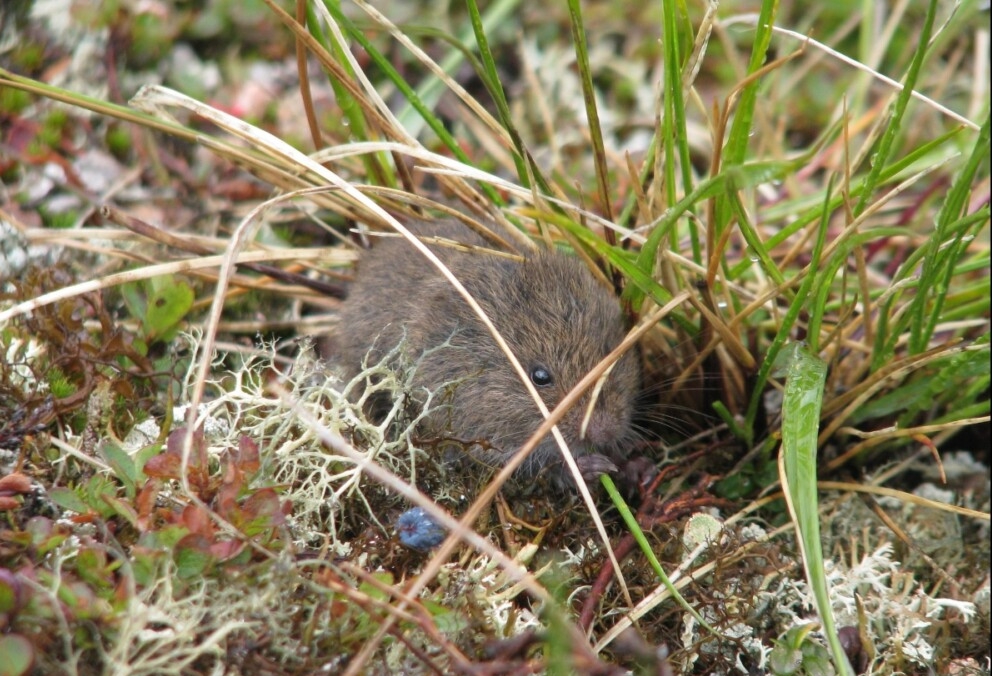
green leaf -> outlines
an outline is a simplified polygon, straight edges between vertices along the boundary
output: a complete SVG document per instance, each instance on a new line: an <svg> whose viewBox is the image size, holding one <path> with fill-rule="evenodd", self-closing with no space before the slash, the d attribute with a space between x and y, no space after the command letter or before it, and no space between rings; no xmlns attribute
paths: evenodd
<svg viewBox="0 0 992 676"><path fill-rule="evenodd" d="M112 571L108 567L105 554L98 550L91 548L83 548L78 551L76 558L76 572L81 579L97 590L109 589L113 587Z"/></svg>
<svg viewBox="0 0 992 676"><path fill-rule="evenodd" d="M768 666L772 674L776 676L788 676L803 673L806 641L808 634L817 627L817 623L807 623L788 630L780 640L775 641L775 645L769 656Z"/></svg>
<svg viewBox="0 0 992 676"><path fill-rule="evenodd" d="M985 349L967 350L937 361L910 381L891 392L868 401L855 412L851 419L852 424L856 425L868 420L899 414L901 426L912 424L912 419L920 413L932 409L935 403L949 397L954 398L954 405L949 407L951 412L960 411L964 404L971 403L972 398L963 396L965 387L972 378L979 378L981 383L976 394L980 396L988 385L990 372L989 352L986 345Z"/></svg>
<svg viewBox="0 0 992 676"><path fill-rule="evenodd" d="M35 652L33 644L26 638L18 634L10 634L0 637L0 676L21 676L30 670L35 660Z"/></svg>
<svg viewBox="0 0 992 676"><path fill-rule="evenodd" d="M116 477L122 482L128 498L133 498L136 493L136 484L144 478L136 467L133 459L127 452L115 444L107 442L101 445L99 453L110 466Z"/></svg>
<svg viewBox="0 0 992 676"><path fill-rule="evenodd" d="M768 657L768 666L771 672L775 676L791 676L798 673L802 663L802 656L801 651L783 644L777 644Z"/></svg>
<svg viewBox="0 0 992 676"><path fill-rule="evenodd" d="M76 491L65 487L58 487L49 490L48 494L50 499L56 504L64 509L76 512L80 514L85 514L91 511L90 507L80 496Z"/></svg>
<svg viewBox="0 0 992 676"><path fill-rule="evenodd" d="M168 339L191 308L195 299L195 295L191 287L183 282L172 282L155 290L149 298L146 313L144 317L143 326L146 337L151 342L157 339Z"/></svg>
<svg viewBox="0 0 992 676"><path fill-rule="evenodd" d="M378 585L374 585L369 582L362 582L359 586L359 591L369 596L371 600L386 601L389 599L389 594ZM372 574L372 577L378 580L382 586L391 587L395 581L392 574L387 571L380 571Z"/></svg>
<svg viewBox="0 0 992 676"><path fill-rule="evenodd" d="M920 279L922 292L913 299L910 354L923 352L928 346L938 324L942 319L942 311L956 265L970 240L988 221L989 211L987 206L969 218L961 218L972 192L972 185L980 167L988 164L991 117L987 115L971 155L962 170L956 178L938 215L934 235L927 240ZM965 227L955 227L958 223Z"/></svg>
<svg viewBox="0 0 992 676"><path fill-rule="evenodd" d="M115 497L119 487L111 478L101 475L95 475L80 487L82 498L91 511L95 511L103 517L109 519L115 512L105 499Z"/></svg>
<svg viewBox="0 0 992 676"><path fill-rule="evenodd" d="M119 291L132 317L137 318L145 317L147 305L146 300L145 285L140 282L129 282L119 286Z"/></svg>
<svg viewBox="0 0 992 676"><path fill-rule="evenodd" d="M126 501L114 496L104 495L103 498L108 507L112 510L115 515L119 516L128 522L135 529L139 529L137 513L132 506L130 501Z"/></svg>
<svg viewBox="0 0 992 676"><path fill-rule="evenodd" d="M144 474L143 469L147 461L151 458L156 456L162 452L164 446L160 443L154 443L138 450L133 457L134 465L140 481L144 481L147 478Z"/></svg>
<svg viewBox="0 0 992 676"><path fill-rule="evenodd" d="M453 610L443 605L428 599L422 602L424 607L430 614L434 620L435 624L441 632L447 635L454 635L469 629L471 625L467 617L462 613Z"/></svg>
<svg viewBox="0 0 992 676"><path fill-rule="evenodd" d="M177 574L179 578L187 580L202 576L203 574L212 563L214 558L208 550L199 546L188 546L181 543L177 547L175 554L175 560L177 568Z"/></svg>
<svg viewBox="0 0 992 676"><path fill-rule="evenodd" d="M19 605L17 589L14 587L20 583L12 577L13 573L6 573L0 577L0 616L5 620L9 620L6 615L17 609Z"/></svg>
<svg viewBox="0 0 992 676"><path fill-rule="evenodd" d="M139 539L139 546L149 550L169 550L174 549L183 538L189 536L189 531L184 525L165 525L157 530L144 532Z"/></svg>
<svg viewBox="0 0 992 676"><path fill-rule="evenodd" d="M795 523L807 579L813 594L824 632L830 645L836 667L840 673L853 676L853 672L838 639L830 601L820 534L816 467L819 426L827 368L822 360L799 343L793 343L782 353L788 366L783 403L781 466L780 476L793 522Z"/></svg>

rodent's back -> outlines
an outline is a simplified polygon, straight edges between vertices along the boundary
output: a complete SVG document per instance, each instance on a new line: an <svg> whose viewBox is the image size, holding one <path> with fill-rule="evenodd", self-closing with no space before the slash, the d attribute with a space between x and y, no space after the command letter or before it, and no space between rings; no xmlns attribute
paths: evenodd
<svg viewBox="0 0 992 676"><path fill-rule="evenodd" d="M458 315L471 310L432 264L407 241L398 236L376 238L372 249L365 252L359 260L357 274L339 314L337 344L343 365L351 377L358 373L363 359L369 353L369 363L375 363L394 347L404 334L414 356L433 344L428 336L438 333L450 336L459 323ZM484 240L466 227L450 221L425 222L413 221L405 224L415 235L444 237L467 244L484 245ZM469 278L463 278L463 269L468 263L448 247L430 246L431 250L468 286L476 287ZM489 265L479 257L475 264ZM465 306L463 311L456 301Z"/></svg>
<svg viewBox="0 0 992 676"><path fill-rule="evenodd" d="M430 417L427 432L464 441L481 440L488 443L475 446L474 457L494 466L502 465L527 439L543 419L533 400L482 322L445 278L404 239L390 238L379 241L359 262L358 272L339 316L337 345L348 376L357 374L367 353L372 364L405 338L409 356L415 359L427 350L448 342L448 346L423 357L414 382L433 390L457 380L449 405ZM570 388L624 339L623 316L616 298L577 259L558 252L540 252L521 261L430 245L484 309L530 376L549 409L553 409ZM572 451L578 455L596 452L615 455L630 432L630 419L640 374L635 355L627 354L615 365L599 397L585 439L580 439L580 424L586 405L574 406L559 425ZM415 234L440 236L468 244L490 246L479 236L457 221L414 222L407 225ZM530 457L527 466L532 473L560 455L550 435Z"/></svg>

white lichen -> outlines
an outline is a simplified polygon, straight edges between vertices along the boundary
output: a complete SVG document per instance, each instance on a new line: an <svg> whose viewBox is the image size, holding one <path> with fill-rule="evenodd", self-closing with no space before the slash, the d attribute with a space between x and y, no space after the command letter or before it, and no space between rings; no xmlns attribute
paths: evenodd
<svg viewBox="0 0 992 676"><path fill-rule="evenodd" d="M335 554L349 553L349 538L340 535L341 518L358 510L386 536L393 530L382 521L383 505L399 504L399 498L369 479L359 463L324 446L318 437L319 427L353 440L355 449L370 463L376 463L415 485L420 467L433 460L415 444L415 428L432 407L432 393L417 390L417 405L410 406L417 363L402 364L402 342L378 363L370 365L350 382L343 382L329 366L316 359L309 343L301 346L300 353L281 383L293 396L285 401L266 390L266 380L277 367L274 347L244 357L239 367L225 370L219 357L205 387L208 397L198 408L197 424L203 431L210 455L217 456L236 447L243 436L258 444L263 468L255 484L280 486L293 507L289 522L298 546L322 543L326 537ZM186 413L185 399L192 390L194 368L190 366L174 417L179 421ZM389 403L383 416L372 421L366 416L371 398ZM303 408L318 424L304 425L293 406ZM195 348L197 337L187 336Z"/></svg>

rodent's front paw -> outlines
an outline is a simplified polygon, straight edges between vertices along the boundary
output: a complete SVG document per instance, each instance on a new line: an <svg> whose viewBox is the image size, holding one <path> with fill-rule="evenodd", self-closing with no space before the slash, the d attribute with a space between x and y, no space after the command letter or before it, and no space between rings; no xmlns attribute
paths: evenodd
<svg viewBox="0 0 992 676"><path fill-rule="evenodd" d="M585 481L590 482L597 481L599 476L603 474L613 474L617 472L618 468L614 462L606 456L599 454L590 454L576 458L576 463L581 475Z"/></svg>

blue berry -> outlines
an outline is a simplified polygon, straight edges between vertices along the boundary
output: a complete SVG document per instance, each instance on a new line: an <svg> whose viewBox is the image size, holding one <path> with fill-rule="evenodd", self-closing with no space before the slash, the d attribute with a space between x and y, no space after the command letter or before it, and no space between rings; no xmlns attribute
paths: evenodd
<svg viewBox="0 0 992 676"><path fill-rule="evenodd" d="M414 507L401 514L397 520L397 530L400 541L403 545L419 551L426 551L440 544L444 539L447 533L446 529L441 526L422 507Z"/></svg>

